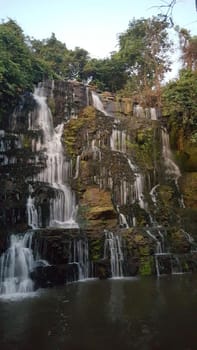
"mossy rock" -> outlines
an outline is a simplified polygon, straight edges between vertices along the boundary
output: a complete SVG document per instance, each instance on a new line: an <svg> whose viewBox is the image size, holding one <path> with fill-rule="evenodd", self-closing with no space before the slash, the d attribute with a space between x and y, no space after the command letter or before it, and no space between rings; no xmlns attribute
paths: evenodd
<svg viewBox="0 0 197 350"><path fill-rule="evenodd" d="M111 199L111 193L108 191L102 190L97 187L87 187L80 201L80 206L86 209L83 211L83 217L86 221L88 227L96 227L102 229L115 227L117 224L117 215L114 209Z"/></svg>
<svg viewBox="0 0 197 350"><path fill-rule="evenodd" d="M88 129L92 131L93 133L95 130L95 123L96 113L94 108L90 106L87 107L82 110L77 119L70 119L70 120L66 125L66 127L64 131L64 141L67 152L70 156L75 156L81 153L84 143L83 131L84 129Z"/></svg>
<svg viewBox="0 0 197 350"><path fill-rule="evenodd" d="M191 248L191 246L186 237L186 236L182 230L178 230L171 233L170 241L171 251L174 253L181 254L190 252Z"/></svg>
<svg viewBox="0 0 197 350"><path fill-rule="evenodd" d="M149 276L153 274L154 272L154 260L152 256L148 256L150 257L141 257L140 259L139 274L142 276Z"/></svg>
<svg viewBox="0 0 197 350"><path fill-rule="evenodd" d="M176 158L182 171L187 172L197 172L197 146L195 142L195 144L189 143L191 142L186 142L185 144L184 142L183 148L182 150L176 153Z"/></svg>
<svg viewBox="0 0 197 350"><path fill-rule="evenodd" d="M171 201L173 198L173 190L171 186L165 185L160 185L158 189L158 193L161 200L163 201L164 205L169 206L171 202Z"/></svg>
<svg viewBox="0 0 197 350"><path fill-rule="evenodd" d="M181 186L181 190L183 194L184 200L186 207L195 208L197 208L197 172L193 172L184 174L181 180L180 184Z"/></svg>

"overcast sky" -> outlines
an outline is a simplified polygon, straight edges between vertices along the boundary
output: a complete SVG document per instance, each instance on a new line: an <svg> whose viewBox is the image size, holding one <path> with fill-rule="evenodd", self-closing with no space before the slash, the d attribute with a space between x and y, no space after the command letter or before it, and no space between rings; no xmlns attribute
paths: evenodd
<svg viewBox="0 0 197 350"><path fill-rule="evenodd" d="M133 18L150 17L157 14L159 10L155 7L171 0L0 0L0 18L5 20L9 17L15 20L22 28L26 34L37 39L49 38L53 31L59 40L65 43L68 49L73 49L77 46L84 48L90 53L91 57L107 57L111 51L117 50L117 35L127 29L129 23ZM177 0L173 13L173 18L175 23L190 30L193 35L197 35L197 13L195 9L195 0Z"/></svg>

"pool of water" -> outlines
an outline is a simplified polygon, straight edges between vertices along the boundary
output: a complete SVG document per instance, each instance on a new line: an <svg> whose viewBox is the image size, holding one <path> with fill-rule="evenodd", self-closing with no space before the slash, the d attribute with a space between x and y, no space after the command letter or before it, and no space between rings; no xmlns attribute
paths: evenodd
<svg viewBox="0 0 197 350"><path fill-rule="evenodd" d="M165 276L159 279L153 278L105 280L92 280L74 283L66 286L38 291L24 297L0 298L0 350L119 350L197 350L197 275L190 275Z"/></svg>

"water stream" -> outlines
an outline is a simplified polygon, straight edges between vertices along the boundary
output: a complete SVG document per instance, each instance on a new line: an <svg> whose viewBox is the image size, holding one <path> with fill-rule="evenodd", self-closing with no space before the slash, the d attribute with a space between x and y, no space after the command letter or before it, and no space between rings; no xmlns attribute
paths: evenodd
<svg viewBox="0 0 197 350"><path fill-rule="evenodd" d="M121 237L118 236L109 231L105 232L104 252L104 259L110 258L110 260L111 274L112 278L116 278L123 277L123 263L124 259L123 255Z"/></svg>
<svg viewBox="0 0 197 350"><path fill-rule="evenodd" d="M32 246L33 232L31 231L22 235L18 234L16 235L12 234L10 237L10 241L8 249L1 255L0 262L0 294L5 297L9 297L15 295L19 296L22 294L29 293L34 291L34 284L31 278L30 279L30 274L36 266L40 265L45 266L49 264L45 260L41 260L38 252L34 255L32 250Z"/></svg>
<svg viewBox="0 0 197 350"><path fill-rule="evenodd" d="M63 123L54 128L52 115L50 110L47 105L44 89L41 87L35 90L34 97L37 104L37 112L36 114L37 118L32 119L30 124L32 129L42 130L43 134L42 142L38 141L40 145L34 145L35 149L40 149L44 154L46 161L46 165L43 170L34 177L33 182L45 184L50 190L51 188L53 195L50 197L49 204L46 197L45 201L49 208L49 217L47 221L47 226L54 227L78 227L76 220L76 213L77 209L74 192L70 188L67 183L71 172L71 167L69 163L65 161L64 149L61 141L64 125ZM32 190L29 195L27 203L28 219L28 223L30 227L35 228L39 227L43 225L42 220L43 215L42 210L42 205L36 205L36 193L34 194Z"/></svg>
<svg viewBox="0 0 197 350"><path fill-rule="evenodd" d="M91 91L92 95L93 106L96 108L94 109L96 109L102 113L103 113L106 117L108 114L105 109L101 100L99 96L95 91Z"/></svg>

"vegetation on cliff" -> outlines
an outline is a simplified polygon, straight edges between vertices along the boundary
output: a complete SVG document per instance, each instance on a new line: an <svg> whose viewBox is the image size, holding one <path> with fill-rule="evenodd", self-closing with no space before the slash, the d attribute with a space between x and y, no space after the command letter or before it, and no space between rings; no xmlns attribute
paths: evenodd
<svg viewBox="0 0 197 350"><path fill-rule="evenodd" d="M180 225L190 227L193 234L196 211L196 189L197 139L197 109L196 105L197 93L197 40L185 30L178 29L183 66L176 79L162 86L164 75L171 68L168 56L171 45L168 35L168 23L158 16L148 19L132 20L127 30L119 36L119 49L106 59L91 59L86 50L76 47L73 51L67 49L66 45L57 40L53 32L50 38L41 41L26 37L20 27L12 20L0 24L0 47L1 51L0 68L0 121L12 111L23 94L33 91L34 84L47 79L59 79L61 83L70 79L89 83L93 89L101 90L107 102L115 102L120 116L118 122L110 117L104 116L91 106L82 109L80 102L81 95L75 94L76 90L70 88L69 94L62 95L62 90L48 96L48 104L56 115L58 121L66 120L64 131L64 140L67 156L73 160L73 168L77 169L77 157L80 157L80 169L69 181L72 188L77 194L79 207L78 216L80 227L100 234L105 229L119 229L125 228L119 217L120 213L131 220L135 220L136 232L128 229L125 235L133 255L138 261L139 274L146 275L152 273L154 268L153 259L155 244L147 237L146 228L152 225L150 212L154 214L154 219L166 229L167 240L175 253L189 252L190 246ZM162 153L161 139L158 132L158 122L145 117L137 118L133 115L133 107L138 105L149 108L156 107L162 111L162 122L170 132L170 141L181 169L185 173L180 182L180 186L187 208L185 212L177 203L180 199L179 187L173 180L161 173L166 171L161 159ZM94 261L101 257L100 243L95 242L92 255ZM144 187L143 191L136 186L135 202L133 202L132 191L133 185L138 179ZM31 137L24 136L23 141L24 150L28 151L31 147ZM117 132L119 145L110 145L113 132ZM124 112L124 97L129 98L129 112ZM151 197L150 191L154 182L156 205ZM78 104L74 118L70 110ZM125 136L125 141L123 152L120 145ZM70 115L65 117L65 105ZM25 123L22 128L28 128Z"/></svg>

